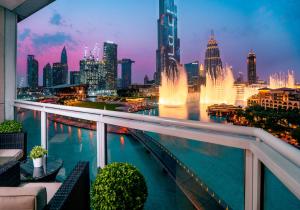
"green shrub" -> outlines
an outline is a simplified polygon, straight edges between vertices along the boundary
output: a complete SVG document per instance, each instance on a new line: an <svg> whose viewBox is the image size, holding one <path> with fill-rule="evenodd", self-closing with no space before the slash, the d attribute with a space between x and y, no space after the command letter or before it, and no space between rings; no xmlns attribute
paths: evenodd
<svg viewBox="0 0 300 210"><path fill-rule="evenodd" d="M47 154L47 150L46 150L40 146L36 146L31 150L30 154L30 158L35 159L40 158Z"/></svg>
<svg viewBox="0 0 300 210"><path fill-rule="evenodd" d="M22 131L22 124L18 122L13 120L8 120L10 121L4 121L4 122L0 124L0 133L18 133Z"/></svg>
<svg viewBox="0 0 300 210"><path fill-rule="evenodd" d="M143 209L148 193L146 183L144 178L142 174L133 166L129 164L125 163L113 163L100 170L99 172L94 183L93 182L91 193L91 205L94 210L116 210L123 209L138 210Z"/></svg>

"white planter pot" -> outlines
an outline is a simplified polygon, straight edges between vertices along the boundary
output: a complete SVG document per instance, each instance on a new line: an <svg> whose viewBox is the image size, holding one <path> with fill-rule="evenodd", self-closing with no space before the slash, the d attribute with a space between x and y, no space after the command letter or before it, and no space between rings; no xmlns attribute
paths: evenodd
<svg viewBox="0 0 300 210"><path fill-rule="evenodd" d="M33 159L33 163L34 167L39 168L37 167L42 167L43 165L43 158L36 158L38 159Z"/></svg>

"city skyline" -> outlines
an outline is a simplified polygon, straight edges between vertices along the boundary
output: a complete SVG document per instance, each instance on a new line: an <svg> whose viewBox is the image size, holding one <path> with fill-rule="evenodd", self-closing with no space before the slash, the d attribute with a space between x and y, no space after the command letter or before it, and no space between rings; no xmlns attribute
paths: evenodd
<svg viewBox="0 0 300 210"><path fill-rule="evenodd" d="M79 70L79 61L83 56L84 47L88 46L91 50L96 43L101 43L110 39L119 45L118 59L129 57L137 62L133 67L133 82L142 82L146 73L152 78L155 68L155 51L157 47L157 33L158 1L145 1L141 4L136 4L135 0L128 0L125 6L115 2L93 1L88 5L83 5L83 2L78 0L76 4L67 6L65 0L59 0L52 5L19 24L18 49L18 72L20 77L25 76L26 66L26 54L34 54L39 62L40 81L41 85L42 68L49 62L51 63L59 61L60 52L63 46L67 46L70 71ZM270 73L291 69L295 71L298 79L300 66L299 56L300 50L299 30L296 26L300 20L296 10L298 2L277 2L270 7L266 4L254 2L250 5L241 7L241 3L232 0L226 6L219 2L192 1L185 5L183 1L177 0L178 12L178 32L181 39L181 55L183 64L197 60L203 64L205 50L211 29L215 31L221 52L221 57L223 62L233 66L235 74L241 71L246 75L247 69L246 61L249 50L253 48L257 56L257 70L259 77L265 80ZM68 7L75 11L82 7L79 17L75 17L67 12ZM93 13L96 4L101 11L99 15ZM131 14L133 10L141 14L140 19ZM209 11L214 11L219 13L218 17L214 17ZM84 11L91 11L92 17L88 17ZM105 10L111 11L113 6L112 15ZM143 8L147 8L147 12L143 12ZM289 7L289 13L284 12ZM239 21L232 21L238 17ZM122 9L124 14L119 14ZM202 10L201 14L196 10Z"/></svg>

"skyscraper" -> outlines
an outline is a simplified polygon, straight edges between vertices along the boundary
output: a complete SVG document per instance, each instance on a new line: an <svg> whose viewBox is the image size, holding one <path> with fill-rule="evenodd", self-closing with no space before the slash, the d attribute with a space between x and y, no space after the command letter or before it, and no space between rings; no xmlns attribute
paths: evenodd
<svg viewBox="0 0 300 210"><path fill-rule="evenodd" d="M80 72L78 71L70 71L70 83L71 85L80 84Z"/></svg>
<svg viewBox="0 0 300 210"><path fill-rule="evenodd" d="M28 55L27 58L27 77L28 87L34 89L38 87L38 62L35 58L34 55Z"/></svg>
<svg viewBox="0 0 300 210"><path fill-rule="evenodd" d="M204 67L205 65L205 72L207 72L212 78L216 78L220 69L222 69L222 62L220 56L220 49L219 51L217 40L216 42L215 37L213 31L212 32L210 38L208 42L206 51L205 56Z"/></svg>
<svg viewBox="0 0 300 210"><path fill-rule="evenodd" d="M91 53L88 57L84 57L84 59L80 60L80 83L88 85L88 87L90 91L94 91L106 89L105 73L103 69L103 62L102 62L97 59L95 59L94 55Z"/></svg>
<svg viewBox="0 0 300 210"><path fill-rule="evenodd" d="M53 79L53 86L62 85L62 84L66 84L63 79L64 75L65 71L64 73L64 68L62 64L59 62L55 62L57 63L53 63L52 69Z"/></svg>
<svg viewBox="0 0 300 210"><path fill-rule="evenodd" d="M106 41L108 42L104 42L103 53L103 60L104 66L103 66L105 74L106 88L106 90L116 90L117 88L117 70L118 66L117 51L117 44L110 42Z"/></svg>
<svg viewBox="0 0 300 210"><path fill-rule="evenodd" d="M158 26L158 47L156 53L156 75L155 79L157 84L161 84L161 73L165 70L168 76L176 76L177 72L177 68L176 63L180 63L180 41L178 37L177 28L177 7L174 2L174 0L159 0L159 18L157 22Z"/></svg>
<svg viewBox="0 0 300 210"><path fill-rule="evenodd" d="M257 82L256 65L256 56L253 50L251 49L248 55L247 60L247 67L248 79L248 83L251 84L255 84Z"/></svg>
<svg viewBox="0 0 300 210"><path fill-rule="evenodd" d="M48 63L45 67L44 65L43 72L43 86L45 87L49 87L53 86L53 76L52 69L50 63Z"/></svg>
<svg viewBox="0 0 300 210"><path fill-rule="evenodd" d="M68 78L68 64L67 53L65 45L61 53L61 61L60 61L63 73L62 74L62 84L67 84Z"/></svg>
<svg viewBox="0 0 300 210"><path fill-rule="evenodd" d="M200 62L196 61L191 63L185 64L185 69L187 73L188 83L188 85L192 86L193 85L199 85L199 77L200 77L199 73L200 65L199 67L199 63Z"/></svg>
<svg viewBox="0 0 300 210"><path fill-rule="evenodd" d="M131 83L132 71L132 64L136 62L129 59L122 59L120 62L122 67L121 70L122 74L121 72L122 84L122 88L129 88L127 87L133 83Z"/></svg>

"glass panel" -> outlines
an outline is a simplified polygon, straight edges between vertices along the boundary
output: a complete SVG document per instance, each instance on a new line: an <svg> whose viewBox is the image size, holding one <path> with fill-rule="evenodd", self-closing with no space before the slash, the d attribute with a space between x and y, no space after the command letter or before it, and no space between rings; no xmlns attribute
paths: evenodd
<svg viewBox="0 0 300 210"><path fill-rule="evenodd" d="M130 135L117 133L122 130L117 127L109 126L108 127L109 132L107 137L108 143L107 142L108 152L108 163L117 162L125 162L130 163L137 167L144 176L146 180L149 194L146 202L145 209L183 209L187 210L190 209L194 209L192 205L175 183L170 176L167 175L163 170L161 166L153 156L147 152L142 144Z"/></svg>
<svg viewBox="0 0 300 210"><path fill-rule="evenodd" d="M147 135L166 148L190 170L204 185L205 191L208 187L208 190L211 195L215 195L217 201L220 199L222 205L234 209L244 209L244 151L239 149L233 148L186 139L178 138L147 132Z"/></svg>
<svg viewBox="0 0 300 210"><path fill-rule="evenodd" d="M16 120L22 123L24 131L27 132L27 153L29 156L29 153L33 147L37 145L41 145L41 116L39 111L34 111L25 109L15 108L15 110Z"/></svg>
<svg viewBox="0 0 300 210"><path fill-rule="evenodd" d="M53 156L63 160L63 167L58 175L58 179L64 179L74 167L78 161L90 161L90 167L91 179L93 180L97 171L97 152L96 145L97 141L96 138L95 123L88 121L79 120L74 118L70 118L64 117L57 115L48 114L48 142L49 156Z"/></svg>
<svg viewBox="0 0 300 210"><path fill-rule="evenodd" d="M139 168L146 178L149 190L149 197L146 207L150 208L159 204L163 205L167 209L188 209L192 206L191 202L205 209L244 209L244 152L243 150L209 144L191 140L182 139L134 130L129 130L129 134L108 133L108 162L129 162ZM164 170L168 172L168 176L161 172L164 165ZM116 132L122 129L115 129Z"/></svg>
<svg viewBox="0 0 300 210"><path fill-rule="evenodd" d="M264 190L263 209L266 210L277 210L288 209L293 210L300 209L300 200L284 186L282 182L266 167L265 166L263 171L264 186L263 184Z"/></svg>

